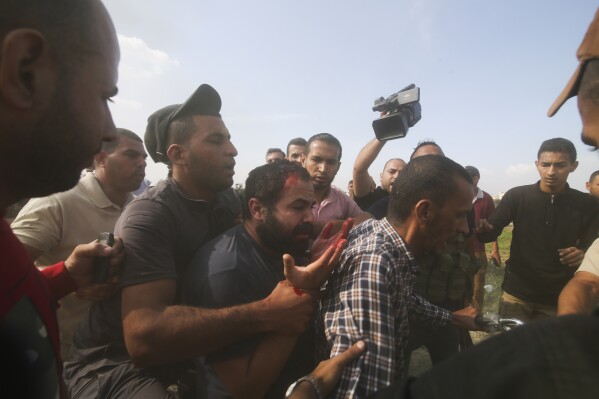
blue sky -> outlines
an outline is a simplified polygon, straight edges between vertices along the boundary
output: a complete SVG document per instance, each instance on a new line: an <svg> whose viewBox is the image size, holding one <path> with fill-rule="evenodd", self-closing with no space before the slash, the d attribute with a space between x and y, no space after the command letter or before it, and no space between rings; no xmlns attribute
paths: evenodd
<svg viewBox="0 0 599 399"><path fill-rule="evenodd" d="M579 154L580 167L568 178L572 187L585 191L584 183L599 164L597 155L579 141L581 126L575 100L570 100L553 119L546 116L547 109L566 84L577 65L575 53L598 6L594 0L540 0L491 2L470 0L441 1L427 0L373 1L276 1L104 0L117 28L121 50L119 93L112 108L116 125L144 135L147 117L159 107L184 101L202 82L215 86L224 101L221 113L238 151L235 182L243 184L249 171L263 162L267 147L284 147L291 138L329 132L339 138L343 146L342 166L333 184L345 188L352 172L353 161L362 146L375 136L370 125L376 116L371 109L375 97L388 95L413 82L421 88L422 120L410 130L406 138L388 142L370 170L376 181L385 161L396 156L406 159L419 140L433 139L441 145L446 155L463 165L475 165L481 172L481 187L492 194L538 180L534 163L540 142L551 137L566 137L575 143ZM166 175L165 167L148 163L147 176L155 182Z"/></svg>

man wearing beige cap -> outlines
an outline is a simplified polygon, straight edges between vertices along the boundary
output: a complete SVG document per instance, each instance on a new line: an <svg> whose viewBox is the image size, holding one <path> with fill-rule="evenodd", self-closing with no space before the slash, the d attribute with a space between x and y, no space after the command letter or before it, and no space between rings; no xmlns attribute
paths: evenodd
<svg viewBox="0 0 599 399"><path fill-rule="evenodd" d="M548 116L553 116L568 99L574 96L578 96L578 106L583 124L582 141L587 144L597 148L599 144L599 10L598 10L577 52L579 64L565 88L549 109ZM599 240L596 240L588 249L582 263L574 276L561 292L558 304L558 315L573 313L590 313L595 305L599 300Z"/></svg>

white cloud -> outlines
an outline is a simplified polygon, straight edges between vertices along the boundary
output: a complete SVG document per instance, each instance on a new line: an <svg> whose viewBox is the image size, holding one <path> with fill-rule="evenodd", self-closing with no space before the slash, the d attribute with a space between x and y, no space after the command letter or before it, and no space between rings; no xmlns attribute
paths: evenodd
<svg viewBox="0 0 599 399"><path fill-rule="evenodd" d="M535 169L534 165L526 164L518 164L516 165L512 165L507 168L507 174L510 176L517 176L526 175L535 170Z"/></svg>
<svg viewBox="0 0 599 399"><path fill-rule="evenodd" d="M123 76L127 78L153 78L162 75L168 67L179 66L180 62L163 51L150 48L142 39L135 37L129 37L118 33L118 38L121 51L121 58L120 71Z"/></svg>

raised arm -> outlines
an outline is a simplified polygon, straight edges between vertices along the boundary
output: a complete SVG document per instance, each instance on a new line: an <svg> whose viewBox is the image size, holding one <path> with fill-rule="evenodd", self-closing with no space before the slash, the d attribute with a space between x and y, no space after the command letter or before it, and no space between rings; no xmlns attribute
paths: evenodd
<svg viewBox="0 0 599 399"><path fill-rule="evenodd" d="M370 176L368 172L368 169L375 160L386 143L382 142L375 138L365 145L358 154L354 163L353 174L354 193L356 198L363 197L368 194L371 190Z"/></svg>

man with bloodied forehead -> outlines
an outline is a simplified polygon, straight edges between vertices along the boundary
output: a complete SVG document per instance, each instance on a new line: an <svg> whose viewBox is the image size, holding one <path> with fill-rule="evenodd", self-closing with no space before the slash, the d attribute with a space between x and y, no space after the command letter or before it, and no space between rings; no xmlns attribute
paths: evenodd
<svg viewBox="0 0 599 399"><path fill-rule="evenodd" d="M205 244L196 254L191 263L186 283L185 300L188 304L211 308L220 308L251 302L265 298L284 278L284 264L290 261L289 253L299 263L306 260L313 228L314 217L311 210L315 202L314 188L309 174L300 164L284 160L258 167L251 171L245 185L246 200L243 206L243 223L232 228ZM313 332L309 329L303 333L257 335L204 357L198 361L199 372L207 382L205 397L254 397L281 398L290 383L313 369ZM307 292L297 291L298 295L311 295Z"/></svg>

